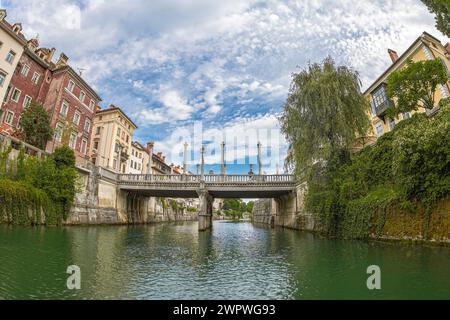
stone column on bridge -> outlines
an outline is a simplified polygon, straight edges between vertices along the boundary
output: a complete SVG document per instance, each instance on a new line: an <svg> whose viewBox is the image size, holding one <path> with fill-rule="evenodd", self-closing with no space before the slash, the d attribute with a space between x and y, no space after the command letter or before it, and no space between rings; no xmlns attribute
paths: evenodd
<svg viewBox="0 0 450 320"><path fill-rule="evenodd" d="M221 175L225 175L226 171L225 162L225 143L224 140L221 144Z"/></svg>
<svg viewBox="0 0 450 320"><path fill-rule="evenodd" d="M202 145L201 150L201 181L204 181L204 159L205 149L204 145Z"/></svg>
<svg viewBox="0 0 450 320"><path fill-rule="evenodd" d="M199 203L200 205L198 217L198 226L199 231L205 231L211 229L212 225L212 214L213 204L214 198L209 194L208 190L204 189L199 189L197 193L199 197Z"/></svg>
<svg viewBox="0 0 450 320"><path fill-rule="evenodd" d="M258 175L261 176L262 174L262 169L261 152L261 146L262 146L260 142L259 141L257 145L258 153Z"/></svg>
<svg viewBox="0 0 450 320"><path fill-rule="evenodd" d="M187 174L188 170L187 169L187 152L188 144L186 141L184 144L184 155L183 170L183 174Z"/></svg>

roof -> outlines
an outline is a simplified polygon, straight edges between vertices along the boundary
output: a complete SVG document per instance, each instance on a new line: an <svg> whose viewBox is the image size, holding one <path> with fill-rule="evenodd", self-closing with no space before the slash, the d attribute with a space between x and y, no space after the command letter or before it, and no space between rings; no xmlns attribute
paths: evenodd
<svg viewBox="0 0 450 320"><path fill-rule="evenodd" d="M91 86L76 72L73 69L70 65L62 65L64 66L56 67L52 72L57 73L66 71L70 73L72 77L76 78L76 80L82 84L98 101L102 101L102 100Z"/></svg>
<svg viewBox="0 0 450 320"><path fill-rule="evenodd" d="M133 140L132 145L137 147L138 148L142 149L144 152L148 153L147 149L146 148L142 146L143 145L138 142L139 141L134 141Z"/></svg>
<svg viewBox="0 0 450 320"><path fill-rule="evenodd" d="M108 108L104 109L103 109L96 111L96 115L101 114L108 113L116 111L122 114L135 128L135 129L139 127L122 111L122 109L116 106L113 105Z"/></svg>
<svg viewBox="0 0 450 320"><path fill-rule="evenodd" d="M25 47L25 48L24 52L32 59L37 63L43 67L44 68L50 69L50 64L45 61L38 56L37 55L36 53L29 49L30 48Z"/></svg>
<svg viewBox="0 0 450 320"><path fill-rule="evenodd" d="M364 96L371 92L380 85L383 79L390 73L400 66L412 53L416 49L416 46L423 42L424 38L428 38L431 40L441 44L441 42L436 38L428 33L424 31L421 36L418 37L408 48L402 55L398 57L398 59L387 68L373 83L364 91Z"/></svg>
<svg viewBox="0 0 450 320"><path fill-rule="evenodd" d="M0 27L4 30L11 36L14 38L20 43L25 46L27 42L27 41L24 35L20 32L18 33L20 34L15 33L12 29L13 26L4 19L1 21L0 22Z"/></svg>

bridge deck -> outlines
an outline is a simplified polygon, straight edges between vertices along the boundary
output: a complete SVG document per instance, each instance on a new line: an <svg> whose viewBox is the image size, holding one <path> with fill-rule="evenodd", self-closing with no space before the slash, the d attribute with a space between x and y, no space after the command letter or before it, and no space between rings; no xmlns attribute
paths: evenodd
<svg viewBox="0 0 450 320"><path fill-rule="evenodd" d="M193 198L197 197L197 190L202 189L206 189L213 197L220 198L274 198L290 192L294 190L296 185L295 177L292 175L256 175L252 176L248 175L204 175L203 180L201 175L148 175L118 174L118 184L120 189L130 191L149 196L166 197Z"/></svg>

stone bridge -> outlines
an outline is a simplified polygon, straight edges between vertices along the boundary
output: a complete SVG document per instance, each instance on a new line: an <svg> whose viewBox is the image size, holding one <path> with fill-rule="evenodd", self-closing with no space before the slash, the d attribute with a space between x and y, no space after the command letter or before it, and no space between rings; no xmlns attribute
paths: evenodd
<svg viewBox="0 0 450 320"><path fill-rule="evenodd" d="M148 197L158 197L191 198L199 197L200 201L199 222L199 230L205 230L210 228L212 224L212 204L215 198L279 198L296 190L296 181L293 175L280 174L276 175L234 175L230 174L212 175L162 175L140 174L118 174L116 177L117 184L119 189L133 195Z"/></svg>

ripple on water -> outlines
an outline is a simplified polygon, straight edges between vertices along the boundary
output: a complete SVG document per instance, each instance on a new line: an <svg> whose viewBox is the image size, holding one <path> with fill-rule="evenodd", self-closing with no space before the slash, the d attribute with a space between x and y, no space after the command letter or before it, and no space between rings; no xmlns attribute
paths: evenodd
<svg viewBox="0 0 450 320"><path fill-rule="evenodd" d="M145 226L96 227L82 228L12 228L0 226L0 298L15 298L36 299L40 298L111 299L262 299L345 298L449 298L450 281L447 272L450 266L449 248L437 248L417 247L406 249L402 246L321 239L310 234L293 231L256 227L249 223L215 222L212 232L197 233L197 223L161 224ZM366 267L371 264L380 264L383 271L383 292L375 295L366 289ZM82 290L70 291L66 289L66 267L72 263L80 266L82 274ZM406 266L398 261L407 261Z"/></svg>

